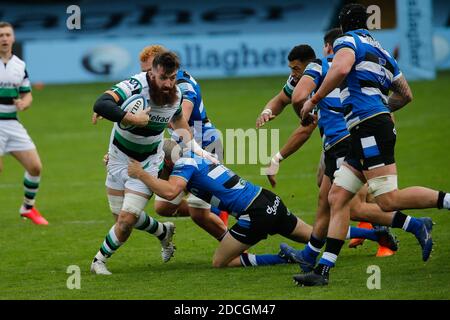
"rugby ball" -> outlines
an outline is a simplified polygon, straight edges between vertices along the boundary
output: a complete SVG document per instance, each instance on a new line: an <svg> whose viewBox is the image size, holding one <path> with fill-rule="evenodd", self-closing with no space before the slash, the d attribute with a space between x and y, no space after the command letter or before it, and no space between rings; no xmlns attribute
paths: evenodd
<svg viewBox="0 0 450 320"><path fill-rule="evenodd" d="M145 109L149 106L148 105L146 98L142 95L141 94L137 94L130 97L126 100L125 100L121 106L121 109L127 112L129 112L133 114L137 113L137 112ZM118 123L119 128L123 130L130 130L134 128L136 127L132 125L125 125L121 123Z"/></svg>

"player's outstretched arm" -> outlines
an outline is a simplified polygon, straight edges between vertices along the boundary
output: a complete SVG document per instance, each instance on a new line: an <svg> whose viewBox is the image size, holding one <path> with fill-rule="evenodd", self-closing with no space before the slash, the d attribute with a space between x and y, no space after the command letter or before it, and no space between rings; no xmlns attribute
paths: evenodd
<svg viewBox="0 0 450 320"><path fill-rule="evenodd" d="M393 81L390 88L393 92L389 97L388 101L388 105L391 111L394 112L400 109L410 102L412 101L413 97L412 92L406 80L402 75L399 78Z"/></svg>
<svg viewBox="0 0 450 320"><path fill-rule="evenodd" d="M156 178L147 173L141 166L140 162L130 158L130 161L128 167L128 175L133 178L141 180L151 190L159 196L163 198L168 200L172 200L176 198L186 187L187 183L184 179L175 176L171 176L168 181Z"/></svg>
<svg viewBox="0 0 450 320"><path fill-rule="evenodd" d="M261 113L256 120L256 128L260 128L267 122L273 119L282 112L287 105L291 103L291 99L285 94L282 89L279 94L272 98L266 105Z"/></svg>

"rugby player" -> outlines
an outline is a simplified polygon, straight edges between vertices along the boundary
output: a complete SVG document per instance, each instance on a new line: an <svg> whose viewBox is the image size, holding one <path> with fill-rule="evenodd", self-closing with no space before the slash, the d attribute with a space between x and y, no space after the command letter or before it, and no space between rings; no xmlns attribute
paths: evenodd
<svg viewBox="0 0 450 320"><path fill-rule="evenodd" d="M400 71L396 61L367 30L366 23L368 17L365 5L350 4L343 7L338 17L344 34L334 42L333 48L335 55L331 66L320 87L311 98L304 103L301 113L302 118L307 118L312 110L340 84L340 97L348 130L350 134L350 147L344 162L336 172L334 181L328 197L331 209L331 215L325 250L317 266L311 272L294 276L294 280L300 285L311 286L328 285L330 268L334 267L346 235L349 222L349 203L367 180L369 187L369 191L375 198L376 203L385 211L396 211L391 226L401 228L414 234L421 245L423 261L428 261L433 245L431 234L433 224L431 218L414 218L395 210L430 208L450 208L450 194L422 187L397 188L397 171L394 156L394 149L396 138L396 132L390 113L400 109L412 100L412 93L406 80ZM388 97L389 90L394 92Z"/></svg>
<svg viewBox="0 0 450 320"><path fill-rule="evenodd" d="M175 249L172 240L175 228L173 222L160 223L144 213L144 209L153 192L139 180L131 178L127 175L127 169L128 157L132 157L142 163L148 173L156 176L163 161L163 157L161 140L165 129L170 122L174 129L179 129L186 144L198 154L209 156L192 138L188 125L182 114L181 106L182 98L180 90L176 84L176 74L179 67L178 57L173 52L164 52L153 59L152 72L142 72L114 86L99 97L94 106L94 110L98 115L115 123L112 131L108 154L106 186L110 208L116 219L116 224L111 228L102 244L91 265L91 272L108 276L112 273L106 268L106 261L128 238L134 228L146 231L158 237L161 242L162 250L162 258L165 263L172 257ZM143 94L149 102L149 108L133 113L123 111L120 107L125 100L135 94ZM136 126L130 130L122 130L117 123Z"/></svg>
<svg viewBox="0 0 450 320"><path fill-rule="evenodd" d="M223 149L219 134L207 116L202 97L200 86L196 80L186 71L181 69L176 73L177 84L181 91L183 96L182 107L183 116L188 122L195 140L201 147L209 152L218 156L219 162L223 157ZM228 213L217 209L191 194L187 194L187 201L182 198L186 195L183 191L178 197L171 201L169 201L156 195L155 200L155 210L159 215L166 216L191 216L192 220L218 240L225 234L228 217ZM155 56L167 50L166 48L160 45L151 45L144 48L140 54L140 61L141 71L151 71L152 63ZM175 132L171 130L172 136L175 140L179 140ZM163 170L162 174L166 174Z"/></svg>
<svg viewBox="0 0 450 320"><path fill-rule="evenodd" d="M241 178L225 166L197 157L190 152L182 153L180 147L172 140L164 140L164 150L166 157L165 165L171 173L168 181L160 179L145 172L139 162L131 160L128 169L128 175L140 180L157 194L169 200L175 198L182 190L186 189L201 199L231 213L238 221L225 235L214 255L213 262L213 267L271 265L292 262L288 257L276 254L255 255L244 252L249 248L270 235L279 234L292 240L304 243L310 238L312 227L291 213L285 206L281 199L270 191L255 185ZM385 230L378 231L379 239L388 240L389 236Z"/></svg>
<svg viewBox="0 0 450 320"><path fill-rule="evenodd" d="M0 55L2 62L0 69L0 173L3 169L2 157L8 153L18 160L25 170L23 183L24 187L24 199L19 211L20 215L25 218L32 220L33 223L40 225L47 225L48 221L42 216L35 206L35 198L38 191L41 178L42 164L35 145L24 127L18 120L18 113L26 110L31 106L32 100L31 86L28 74L26 70L25 62L12 53L12 48L15 41L13 26L7 22L0 22Z"/></svg>

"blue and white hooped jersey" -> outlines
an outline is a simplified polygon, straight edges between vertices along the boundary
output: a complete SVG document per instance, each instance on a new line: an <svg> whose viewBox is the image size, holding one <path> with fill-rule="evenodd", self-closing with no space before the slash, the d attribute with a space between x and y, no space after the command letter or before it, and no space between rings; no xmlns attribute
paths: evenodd
<svg viewBox="0 0 450 320"><path fill-rule="evenodd" d="M225 210L236 216L245 211L259 194L262 188L242 179L232 171L221 164L214 164L208 160L199 157L191 152L187 153L175 163L171 176L177 176L182 178L187 181L187 190L199 198L209 203L220 210Z"/></svg>
<svg viewBox="0 0 450 320"><path fill-rule="evenodd" d="M339 88L335 88L331 93L321 100L317 107L318 111L318 124L323 143L323 147L326 152L328 150L340 141L349 136L344 117L344 110L341 104L340 97L340 92ZM310 76L316 85L315 93L319 89L332 63L333 55L330 55L321 59L317 59L308 64L305 69L303 76Z"/></svg>
<svg viewBox="0 0 450 320"><path fill-rule="evenodd" d="M345 117L348 129L367 119L382 113L389 113L390 111L387 106L389 89L393 81L399 78L402 74L395 59L385 50L381 46L370 34L366 29L359 29L346 33L335 41L333 45L334 53L343 48L349 48L355 52L355 62L350 72L341 85L341 102L345 109Z"/></svg>
<svg viewBox="0 0 450 320"><path fill-rule="evenodd" d="M193 109L190 117L188 123L191 128L194 138L197 142L203 148L218 139L218 134L212 124L207 117L206 110L203 103L201 91L199 84L196 81L190 74L185 71L180 69L177 73L177 84L181 91L184 99L190 100L193 104ZM177 137L173 136L174 139L178 141Z"/></svg>

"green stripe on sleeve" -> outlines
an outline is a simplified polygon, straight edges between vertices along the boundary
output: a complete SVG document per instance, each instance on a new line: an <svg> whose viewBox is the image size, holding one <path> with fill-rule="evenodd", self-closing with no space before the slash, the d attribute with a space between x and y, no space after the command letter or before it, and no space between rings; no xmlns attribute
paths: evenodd
<svg viewBox="0 0 450 320"><path fill-rule="evenodd" d="M28 87L24 86L23 87L19 87L19 93L25 93L33 91L31 89L31 87Z"/></svg>
<svg viewBox="0 0 450 320"><path fill-rule="evenodd" d="M127 99L126 95L121 88L117 87L118 86L114 86L112 87L112 91L113 91L118 94L121 98L121 99L125 100Z"/></svg>

